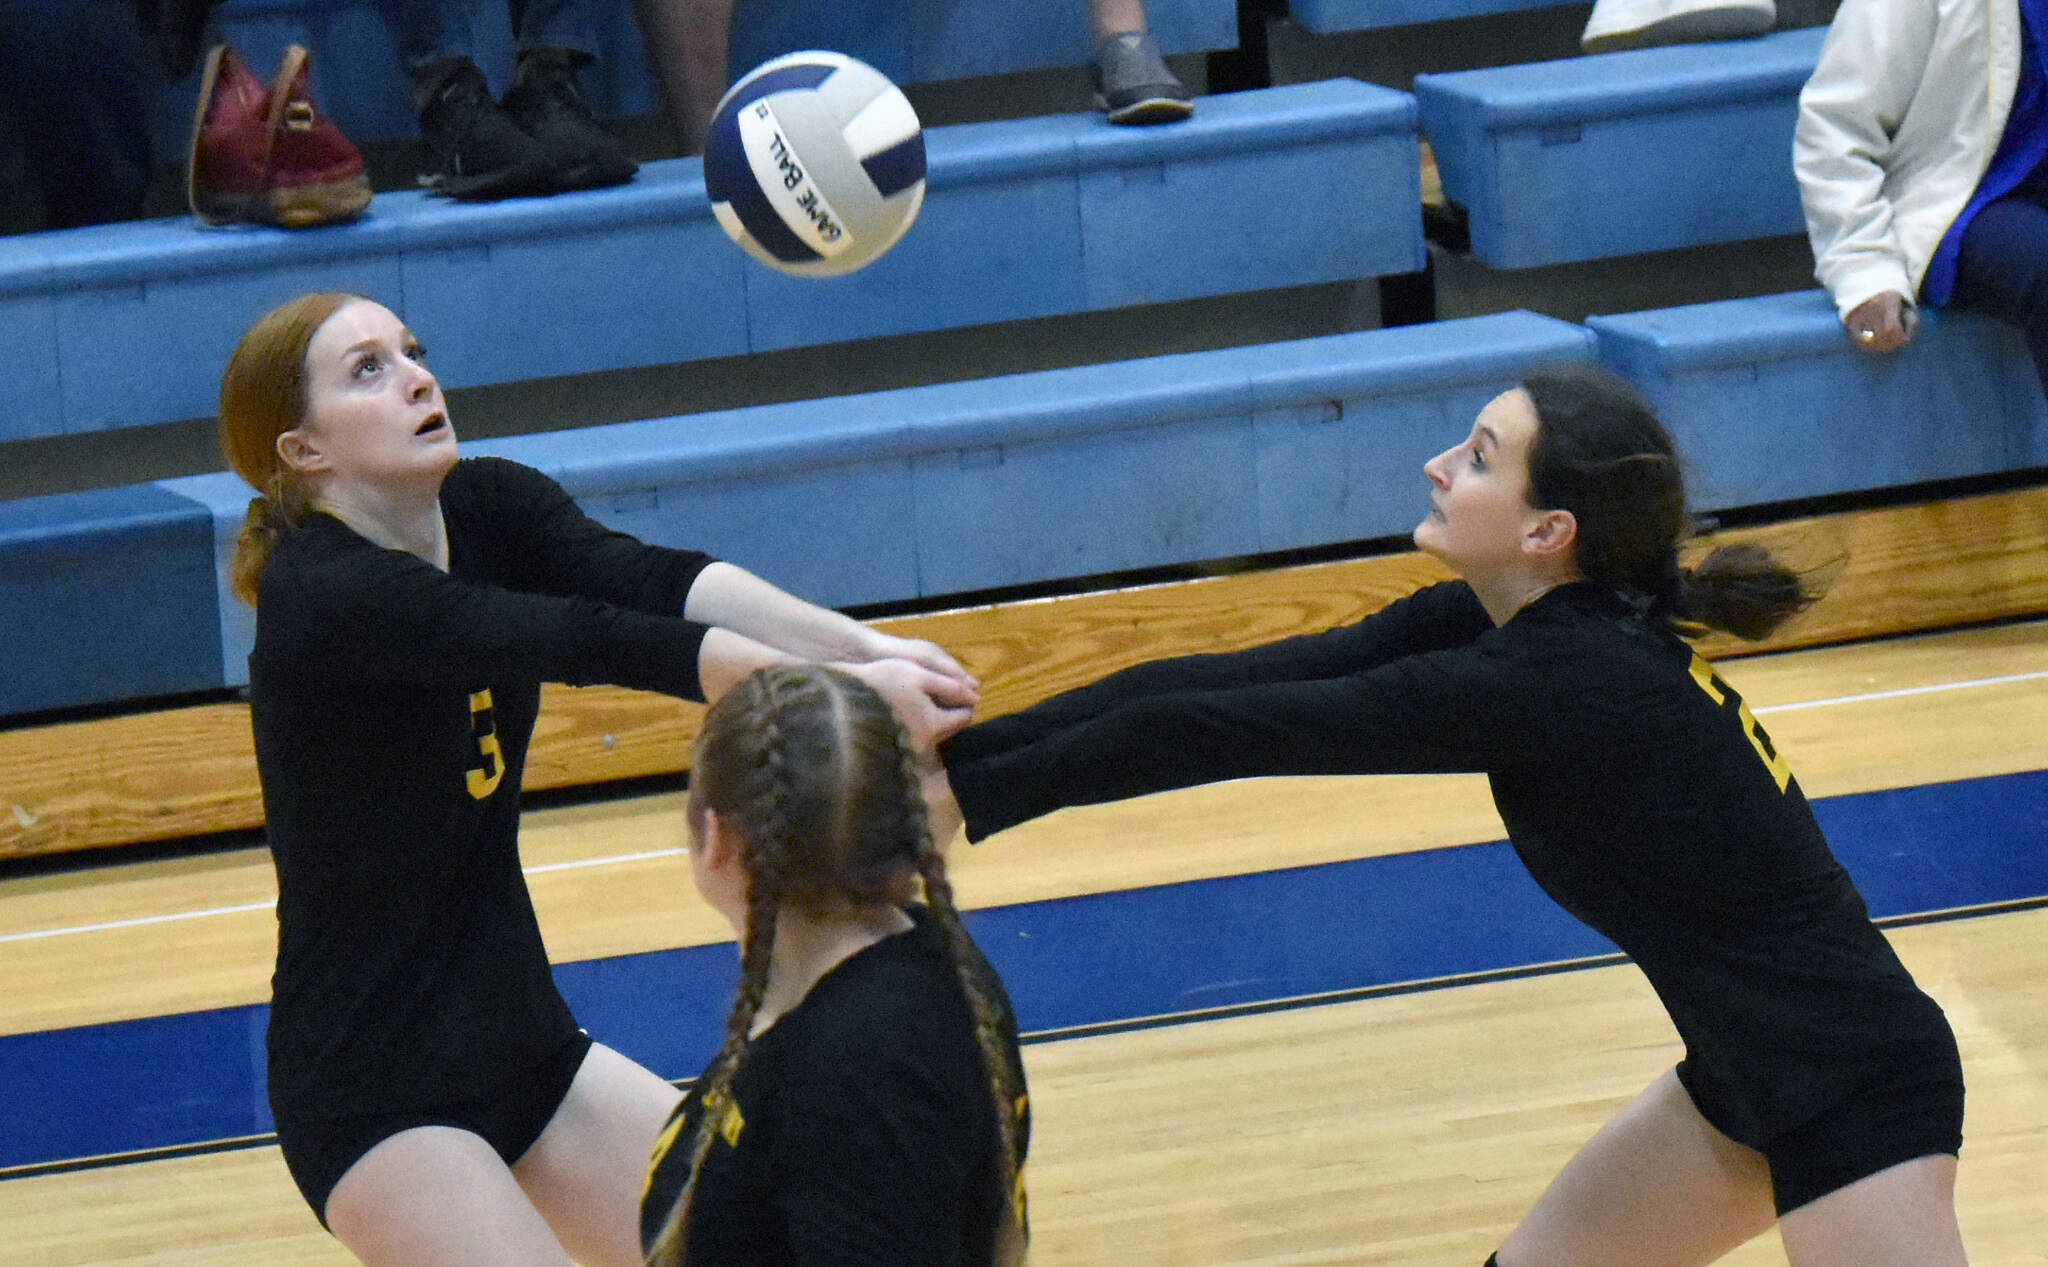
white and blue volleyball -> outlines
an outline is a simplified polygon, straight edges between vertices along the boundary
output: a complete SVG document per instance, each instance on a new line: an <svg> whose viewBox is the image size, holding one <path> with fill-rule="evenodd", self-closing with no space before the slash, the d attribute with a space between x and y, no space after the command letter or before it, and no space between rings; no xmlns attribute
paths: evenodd
<svg viewBox="0 0 2048 1267"><path fill-rule="evenodd" d="M706 188L718 223L747 253L772 268L802 276L835 276L858 270L888 251L913 224L924 197L926 158L920 123L904 94L880 72L851 57L828 51L804 51L767 61L733 85L717 106L704 150Z"/></svg>

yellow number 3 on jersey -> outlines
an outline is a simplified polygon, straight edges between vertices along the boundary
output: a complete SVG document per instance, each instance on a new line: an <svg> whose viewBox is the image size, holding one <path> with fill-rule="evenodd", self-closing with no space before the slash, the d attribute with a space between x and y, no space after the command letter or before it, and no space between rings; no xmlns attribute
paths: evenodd
<svg viewBox="0 0 2048 1267"><path fill-rule="evenodd" d="M1695 681L1718 706L1733 707L1751 745L1763 760L1781 792L1786 790L1792 777L1789 765L1778 752L1744 701L1711 667L1696 651L1691 658L1690 671Z"/></svg>
<svg viewBox="0 0 2048 1267"><path fill-rule="evenodd" d="M467 771L467 787L473 798L480 800L487 799L499 785L504 773L504 760L494 726L492 696L487 688L469 696L473 732L483 763L483 767Z"/></svg>

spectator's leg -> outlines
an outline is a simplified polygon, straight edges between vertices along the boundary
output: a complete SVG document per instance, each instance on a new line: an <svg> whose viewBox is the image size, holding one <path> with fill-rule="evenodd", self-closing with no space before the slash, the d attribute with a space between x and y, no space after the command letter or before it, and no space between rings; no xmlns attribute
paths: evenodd
<svg viewBox="0 0 2048 1267"><path fill-rule="evenodd" d="M378 8L393 34L414 88L414 104L423 137L436 170L426 178L429 185L454 198L478 201L553 192L553 164L539 143L525 133L491 96L487 82L472 58L466 23L451 21L446 6L452 0L378 0Z"/></svg>
<svg viewBox="0 0 2048 1267"><path fill-rule="evenodd" d="M733 0L634 0L647 58L660 85L666 110L680 154L700 153L715 105L727 88L728 35Z"/></svg>
<svg viewBox="0 0 2048 1267"><path fill-rule="evenodd" d="M1980 209L1963 234L1951 304L1999 317L2019 327L2025 335L2037 370L2048 392L2048 173L2037 173L2027 186Z"/></svg>
<svg viewBox="0 0 2048 1267"><path fill-rule="evenodd" d="M1142 35L1147 33L1147 24L1141 0L1090 0L1090 15L1093 40L1098 45L1107 39L1117 35L1132 34Z"/></svg>
<svg viewBox="0 0 2048 1267"><path fill-rule="evenodd" d="M586 0L512 0L510 7L516 52L522 56L539 49L572 50L581 54L586 62L597 58L597 44Z"/></svg>
<svg viewBox="0 0 2048 1267"><path fill-rule="evenodd" d="M0 5L0 77L6 101L0 120L17 132L24 153L41 186L48 226L58 228L120 220L139 214L151 175L147 115L154 75L137 8L126 4L79 4L72 0L19 0Z"/></svg>
<svg viewBox="0 0 2048 1267"><path fill-rule="evenodd" d="M1149 124L1187 119L1193 108L1188 91L1166 65L1147 29L1141 0L1090 0L1091 31L1095 41L1094 78L1098 104L1113 124Z"/></svg>
<svg viewBox="0 0 2048 1267"><path fill-rule="evenodd" d="M517 54L515 80L502 105L521 130L538 142L549 158L556 189L585 189L619 184L631 179L638 167L618 141L599 125L578 84L579 71L596 59L596 41L585 0L513 0L512 8Z"/></svg>
<svg viewBox="0 0 2048 1267"><path fill-rule="evenodd" d="M450 21L445 0L377 0L377 9L391 32L406 70L415 84L415 109L420 108L431 93L421 88L431 89L447 76L453 64L473 61L466 22Z"/></svg>

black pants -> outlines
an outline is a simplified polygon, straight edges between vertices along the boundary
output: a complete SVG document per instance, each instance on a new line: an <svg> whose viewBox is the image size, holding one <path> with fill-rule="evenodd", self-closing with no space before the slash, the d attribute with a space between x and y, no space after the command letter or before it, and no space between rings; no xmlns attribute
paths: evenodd
<svg viewBox="0 0 2048 1267"><path fill-rule="evenodd" d="M1964 230L1950 305L1991 315L2018 326L2027 340L2037 372L2048 392L2048 164L2042 165L2009 194L1983 207Z"/></svg>

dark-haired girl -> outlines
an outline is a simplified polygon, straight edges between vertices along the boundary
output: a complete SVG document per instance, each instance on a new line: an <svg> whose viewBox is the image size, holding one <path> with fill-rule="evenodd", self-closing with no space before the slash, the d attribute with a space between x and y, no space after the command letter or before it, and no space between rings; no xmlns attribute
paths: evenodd
<svg viewBox="0 0 2048 1267"><path fill-rule="evenodd" d="M895 714L866 683L818 665L764 669L738 684L709 711L697 744L688 805L691 868L699 892L731 922L741 942L741 980L718 1053L669 1123L655 1149L642 1211L642 1240L655 1267L831 1264L835 1267L1008 1267L1022 1261L1025 1235L1021 1178L1029 1125L1015 1026L1003 988L960 924L943 860L932 844L912 749Z"/></svg>
<svg viewBox="0 0 2048 1267"><path fill-rule="evenodd" d="M287 302L256 322L237 346L222 380L220 427L230 465L257 489L233 564L234 589L257 609L250 687L255 747L278 882L278 953L268 1031L268 1092L283 1157L313 1212L364 1263L554 1267L638 1264L637 1212L647 1152L679 1097L666 1081L583 1034L555 986L517 854L521 773L545 680L608 683L712 699L759 665L815 657L851 661L923 725L973 703L973 683L939 648L888 637L697 552L655 548L597 525L546 475L503 459L459 460L445 399L416 338L393 312L361 296L317 292Z"/></svg>
<svg viewBox="0 0 2048 1267"><path fill-rule="evenodd" d="M1231 654L1153 662L963 732L942 747L945 772L972 839L1060 808L1249 775L1485 771L1516 852L1550 896L1627 951L1652 982L1685 1043L1686 1055L1582 1148L1497 1252L1499 1267L1705 1264L1777 1222L1794 1266L1963 1263L1952 1199L1964 1094L1956 1046L1942 1011L1912 982L1829 849L1786 762L1735 691L1680 636L1710 627L1759 638L1810 600L1799 577L1754 547L1722 547L1688 570L1676 554L1689 525L1678 461L1666 430L1627 385L1601 371L1569 366L1535 372L1482 409L1468 438L1425 464L1431 506L1414 539L1464 578L1415 593L1354 625Z"/></svg>

